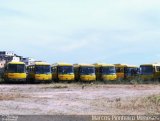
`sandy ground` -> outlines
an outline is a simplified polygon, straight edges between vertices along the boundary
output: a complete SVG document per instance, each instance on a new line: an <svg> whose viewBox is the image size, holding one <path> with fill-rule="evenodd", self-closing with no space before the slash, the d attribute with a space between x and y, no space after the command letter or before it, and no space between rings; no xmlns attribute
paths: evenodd
<svg viewBox="0 0 160 121"><path fill-rule="evenodd" d="M134 109L130 108L135 100L136 99L156 94L160 95L160 85L135 85L137 86L131 85L102 85L104 84L95 85L85 84L87 85L73 84L47 84L29 85L16 84L12 85L0 85L0 114L4 114L27 115L42 115L40 114L47 115L79 115L108 114L106 115L113 114L130 114L134 115L139 114L148 114L149 109L140 108ZM123 104L127 107L120 106L118 106ZM154 112L155 114L160 113L158 112ZM133 102L130 104L131 100Z"/></svg>

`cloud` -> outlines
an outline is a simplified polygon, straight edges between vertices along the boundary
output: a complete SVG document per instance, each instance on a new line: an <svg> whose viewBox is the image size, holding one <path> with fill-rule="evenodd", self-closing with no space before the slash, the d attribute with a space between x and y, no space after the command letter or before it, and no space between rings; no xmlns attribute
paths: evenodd
<svg viewBox="0 0 160 121"><path fill-rule="evenodd" d="M60 0L56 1L48 0L44 1L40 0L34 0L30 1L26 0L20 1L22 0L8 1L1 1L0 8L0 37L2 42L0 48L6 50L10 49L15 51L22 55L43 59L50 61L54 61L63 60L75 62L81 61L86 62L90 62L101 61L113 63L123 62L134 63L138 64L146 62L150 62L157 59L154 55L159 54L160 26L159 22L160 18L160 1L156 0L152 1L148 0L112 0L108 1L104 0L99 1L97 0L83 0L79 1L69 0ZM42 55L46 55L43 58Z"/></svg>
<svg viewBox="0 0 160 121"><path fill-rule="evenodd" d="M90 44L86 41L82 41L80 42L75 42L69 43L66 45L61 46L60 48L56 49L56 51L65 52L69 52L74 51L78 49L82 49L83 51L83 47L87 45L88 44Z"/></svg>

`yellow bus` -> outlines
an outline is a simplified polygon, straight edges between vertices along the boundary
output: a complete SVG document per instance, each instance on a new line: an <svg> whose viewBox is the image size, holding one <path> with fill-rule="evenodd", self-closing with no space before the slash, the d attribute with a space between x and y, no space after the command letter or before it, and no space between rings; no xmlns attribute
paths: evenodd
<svg viewBox="0 0 160 121"><path fill-rule="evenodd" d="M36 62L32 65L30 65L27 67L28 75L27 80L32 83L39 82L51 82L52 80L51 67L49 63L43 62Z"/></svg>
<svg viewBox="0 0 160 121"><path fill-rule="evenodd" d="M111 64L105 64L95 63L94 66L95 64L96 74L96 80L103 80L103 81L107 80L110 81L118 79L117 78L116 72L115 65Z"/></svg>
<svg viewBox="0 0 160 121"><path fill-rule="evenodd" d="M27 78L26 69L25 63L21 62L12 62L14 61L7 63L4 69L4 80L7 82L13 81L17 82L21 81L26 82L26 76Z"/></svg>
<svg viewBox="0 0 160 121"><path fill-rule="evenodd" d="M139 67L134 65L120 64L115 64L116 69L117 79L133 79L139 75Z"/></svg>
<svg viewBox="0 0 160 121"><path fill-rule="evenodd" d="M95 81L96 79L95 70L95 66L90 64L74 64L75 79L78 81Z"/></svg>
<svg viewBox="0 0 160 121"><path fill-rule="evenodd" d="M74 81L75 77L74 76L74 72L73 65L68 63L56 63L52 65L52 79L56 81Z"/></svg>
<svg viewBox="0 0 160 121"><path fill-rule="evenodd" d="M160 64L143 64L141 65L140 66L140 79L145 80L152 80L150 81L155 80L160 80Z"/></svg>

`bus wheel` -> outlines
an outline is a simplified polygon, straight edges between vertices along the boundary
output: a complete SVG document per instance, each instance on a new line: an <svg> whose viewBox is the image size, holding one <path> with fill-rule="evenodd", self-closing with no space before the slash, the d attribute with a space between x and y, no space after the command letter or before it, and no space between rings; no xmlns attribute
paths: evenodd
<svg viewBox="0 0 160 121"><path fill-rule="evenodd" d="M54 82L58 83L59 81L59 79L55 79Z"/></svg>
<svg viewBox="0 0 160 121"><path fill-rule="evenodd" d="M49 84L53 82L52 80L48 80L47 82L46 80L46 84Z"/></svg>
<svg viewBox="0 0 160 121"><path fill-rule="evenodd" d="M74 81L67 81L68 84L72 83Z"/></svg>
<svg viewBox="0 0 160 121"><path fill-rule="evenodd" d="M35 80L34 79L30 79L30 81L28 81L32 84L35 84Z"/></svg>

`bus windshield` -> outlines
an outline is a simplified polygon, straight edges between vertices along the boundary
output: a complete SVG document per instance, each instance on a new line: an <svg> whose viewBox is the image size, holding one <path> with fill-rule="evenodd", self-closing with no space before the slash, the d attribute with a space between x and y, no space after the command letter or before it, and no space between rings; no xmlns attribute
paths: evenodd
<svg viewBox="0 0 160 121"><path fill-rule="evenodd" d="M122 67L116 67L116 72L119 73L123 73L124 72L124 68Z"/></svg>
<svg viewBox="0 0 160 121"><path fill-rule="evenodd" d="M9 64L8 67L8 72L11 73L25 73L26 69L24 64Z"/></svg>
<svg viewBox="0 0 160 121"><path fill-rule="evenodd" d="M138 74L139 69L134 67L126 67L125 70L125 74L129 76L136 75Z"/></svg>
<svg viewBox="0 0 160 121"><path fill-rule="evenodd" d="M61 74L73 74L74 72L73 66L59 66L58 69L58 73Z"/></svg>
<svg viewBox="0 0 160 121"><path fill-rule="evenodd" d="M80 74L85 75L95 74L95 68L93 67L81 67L80 72Z"/></svg>
<svg viewBox="0 0 160 121"><path fill-rule="evenodd" d="M102 74L115 74L116 72L115 67L111 66L109 67L102 67Z"/></svg>
<svg viewBox="0 0 160 121"><path fill-rule="evenodd" d="M143 75L148 74L153 74L153 66L141 66L140 68L141 74L145 74Z"/></svg>
<svg viewBox="0 0 160 121"><path fill-rule="evenodd" d="M36 65L35 68L35 73L38 74L47 74L51 73L51 66L49 65Z"/></svg>

